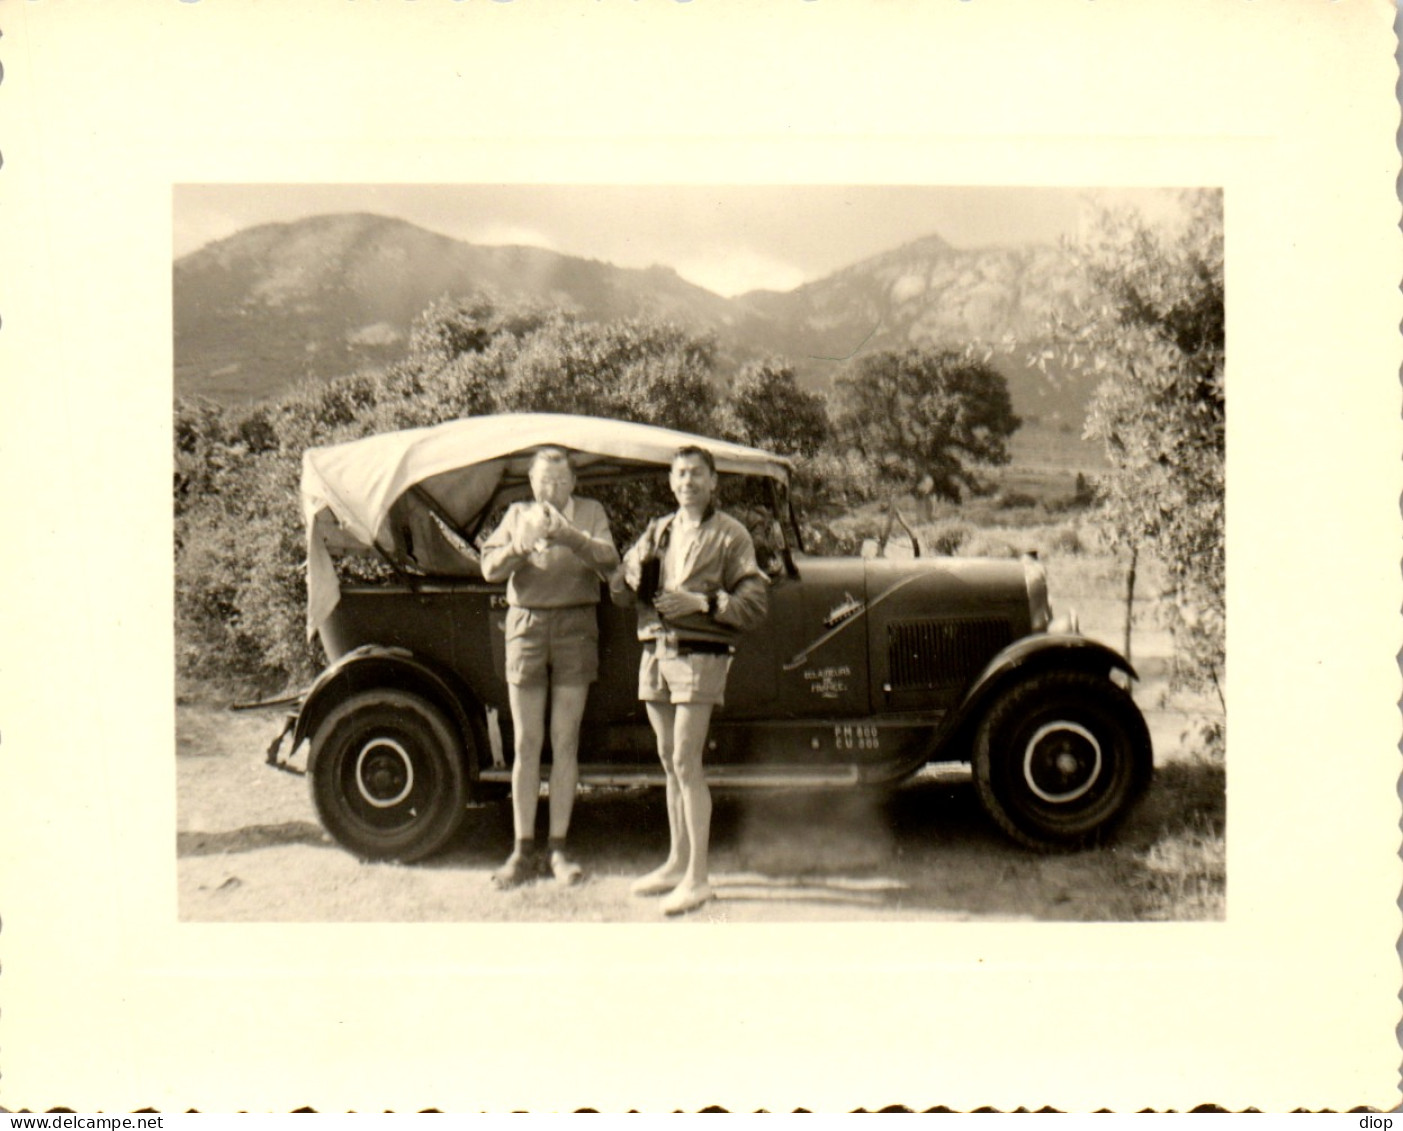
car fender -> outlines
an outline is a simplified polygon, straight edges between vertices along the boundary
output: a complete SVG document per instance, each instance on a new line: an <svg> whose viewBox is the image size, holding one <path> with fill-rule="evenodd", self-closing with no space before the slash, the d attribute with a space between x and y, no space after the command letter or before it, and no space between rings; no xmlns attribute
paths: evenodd
<svg viewBox="0 0 1403 1131"><path fill-rule="evenodd" d="M1131 664L1115 650L1097 641L1072 633L1038 633L1016 640L994 656L967 690L959 705L941 729L931 761L944 760L949 756L943 752L953 747L965 747L991 704L1007 687L1035 672L1056 668L1086 671L1110 678L1112 672L1120 671L1133 681L1139 678Z"/></svg>
<svg viewBox="0 0 1403 1131"><path fill-rule="evenodd" d="M478 754L485 739L480 721L476 717L477 699L456 675L404 648L371 644L354 649L321 673L304 695L293 730L292 751L311 738L319 724L336 705L352 695L377 688L392 688L420 695L445 711L457 724L469 757L469 780L476 781L479 769Z"/></svg>

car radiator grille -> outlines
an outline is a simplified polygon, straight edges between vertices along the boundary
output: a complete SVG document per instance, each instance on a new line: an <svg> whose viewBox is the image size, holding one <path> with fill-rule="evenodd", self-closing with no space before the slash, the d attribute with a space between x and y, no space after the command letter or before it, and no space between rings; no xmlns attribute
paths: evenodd
<svg viewBox="0 0 1403 1131"><path fill-rule="evenodd" d="M1011 641L1012 636L1008 620L999 618L980 618L956 621L944 620L914 620L890 623L888 629L889 687L890 691L909 691L965 684L979 672L992 656Z"/></svg>

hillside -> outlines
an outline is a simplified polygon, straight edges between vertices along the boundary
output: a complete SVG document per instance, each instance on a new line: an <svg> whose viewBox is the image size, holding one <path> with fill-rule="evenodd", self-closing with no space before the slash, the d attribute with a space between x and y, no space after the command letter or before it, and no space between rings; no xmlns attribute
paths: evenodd
<svg viewBox="0 0 1403 1131"><path fill-rule="evenodd" d="M1031 348L1040 342L1050 315L1067 307L1075 296L1075 282L1062 251L1046 246L960 250L933 235L863 261L789 292L753 291L737 300L769 325L774 350L792 359L810 387L827 388L852 356L875 350L911 345L985 343L993 348L992 364L1007 378L1014 407L1026 424L1014 441L1017 462L1042 466L1100 466L1099 451L1079 439L1086 407L1096 381L1065 373L1044 374L1026 363ZM1018 349L999 348L1010 337L1020 340ZM742 329L757 334L760 327L743 323Z"/></svg>
<svg viewBox="0 0 1403 1131"><path fill-rule="evenodd" d="M794 345L824 358L843 357L876 330L864 348L888 346L909 341L995 339L1007 334L1036 338L1049 315L1072 298L1073 286L1063 253L1048 246L957 250L938 237L925 238L850 266L823 279L783 293L761 291L742 296L740 302L772 319L794 338Z"/></svg>
<svg viewBox="0 0 1403 1131"><path fill-rule="evenodd" d="M251 228L181 258L174 265L175 390L230 401L257 400L284 390L302 380L318 380L385 364L403 355L411 320L436 299L488 286L507 297L557 304L595 320L650 314L699 325L725 326L733 315L727 301L685 281L667 267L633 270L529 247L482 247L440 236L403 221L365 214L343 214Z"/></svg>
<svg viewBox="0 0 1403 1131"><path fill-rule="evenodd" d="M394 219L368 214L338 214L251 228L180 258L173 267L175 391L230 402L257 401L299 384L384 365L403 356L411 321L432 301L487 286L508 298L559 305L594 320L651 314L718 335L723 373L749 358L777 354L789 359L809 387L828 388L847 360L865 351L911 344L998 342L1015 335L1022 343L1015 352L996 350L993 362L1008 380L1015 410L1026 420L1014 446L1019 463L1063 468L1097 466L1098 453L1079 439L1091 383L1066 377L1051 380L1026 366L1026 352L1038 339L1048 315L1071 299L1074 285L1060 250L1045 246L958 250L936 235L917 240L785 293L759 291L728 299L689 283L665 266L631 269L531 247L472 245Z"/></svg>

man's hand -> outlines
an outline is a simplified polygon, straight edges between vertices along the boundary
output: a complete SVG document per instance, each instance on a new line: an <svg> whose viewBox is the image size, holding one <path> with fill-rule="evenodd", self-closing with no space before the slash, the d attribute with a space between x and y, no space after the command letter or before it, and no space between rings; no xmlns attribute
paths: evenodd
<svg viewBox="0 0 1403 1131"><path fill-rule="evenodd" d="M669 591L661 594L654 600L654 606L663 617L673 618L693 614L705 613L708 609L708 600L706 596L688 591Z"/></svg>
<svg viewBox="0 0 1403 1131"><path fill-rule="evenodd" d="M542 501L541 506L546 518L546 529L541 539L541 547L560 545L573 550L579 550L588 543L589 537L583 530L573 525L565 515L551 503Z"/></svg>
<svg viewBox="0 0 1403 1131"><path fill-rule="evenodd" d="M551 521L542 504L534 503L526 507L520 517L514 534L512 548L518 554L528 556L542 548L546 532L550 529Z"/></svg>
<svg viewBox="0 0 1403 1131"><path fill-rule="evenodd" d="M569 522L558 508L548 501L542 500L537 504L544 519L544 530L542 536L543 540L550 541L564 527L569 526Z"/></svg>

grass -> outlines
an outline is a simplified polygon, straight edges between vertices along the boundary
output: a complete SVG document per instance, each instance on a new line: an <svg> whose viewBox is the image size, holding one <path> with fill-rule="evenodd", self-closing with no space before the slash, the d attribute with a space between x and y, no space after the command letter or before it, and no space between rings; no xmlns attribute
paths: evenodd
<svg viewBox="0 0 1403 1131"><path fill-rule="evenodd" d="M1223 919L1224 778L1222 762L1205 758L1162 766L1147 796L1108 843L1079 852L1030 853L1001 835L981 807L972 781L960 775L924 774L895 791L716 791L712 863L722 897L700 922L894 921L975 919L1110 922ZM180 914L183 919L234 921L642 922L660 919L656 903L629 897L628 881L657 865L667 849L665 801L660 790L637 787L587 788L575 808L570 840L591 878L577 889L538 884L503 895L492 890L486 878L512 847L511 808L504 801L472 809L463 832L439 855L418 865L363 864L334 845L317 820L306 781L266 768L260 754L278 728L275 718L188 706L178 709L177 826Z"/></svg>
<svg viewBox="0 0 1403 1131"><path fill-rule="evenodd" d="M1174 835L1155 845L1143 856L1137 903L1141 904L1142 918L1155 920L1222 920L1226 913L1226 881L1225 840L1223 834L1209 829L1190 829Z"/></svg>
<svg viewBox="0 0 1403 1131"><path fill-rule="evenodd" d="M1225 804L1225 766L1221 760L1203 755L1160 767L1148 795L1123 833L1122 842L1131 850L1120 858L1117 877L1130 893L1137 918L1148 920L1222 920L1226 913Z"/></svg>

